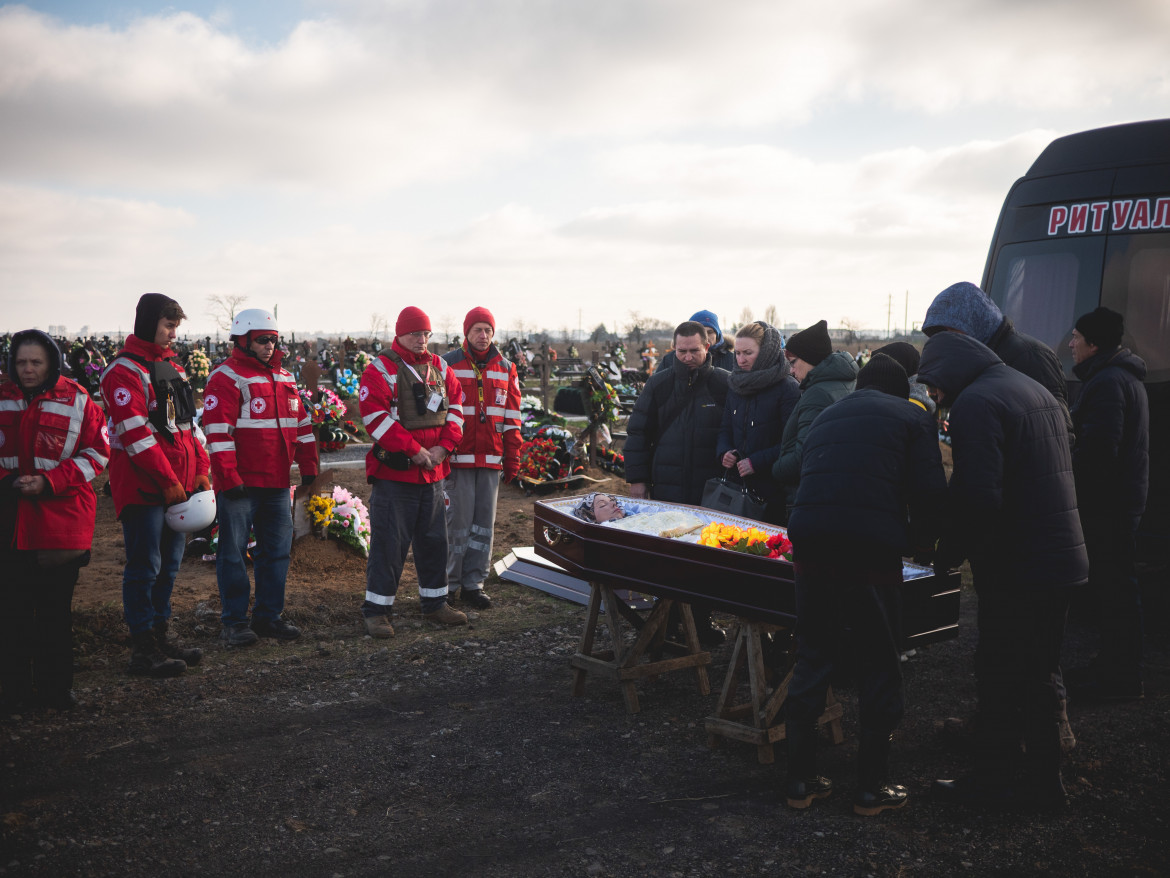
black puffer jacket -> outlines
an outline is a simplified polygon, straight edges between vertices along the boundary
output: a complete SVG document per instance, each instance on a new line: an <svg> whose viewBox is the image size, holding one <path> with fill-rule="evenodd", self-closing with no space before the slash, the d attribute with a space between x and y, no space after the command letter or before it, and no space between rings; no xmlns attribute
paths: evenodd
<svg viewBox="0 0 1170 878"><path fill-rule="evenodd" d="M639 396L629 420L624 452L626 479L628 483L648 483L652 499L699 505L706 480L720 473L715 451L727 392L728 372L711 366L709 362L693 371L675 361L670 370L657 370Z"/></svg>
<svg viewBox="0 0 1170 878"><path fill-rule="evenodd" d="M1074 367L1074 373L1084 382L1072 412L1077 439L1073 454L1078 500L1083 514L1096 514L1127 518L1132 529L1136 529L1146 505L1149 474L1149 415L1147 394L1142 382L1146 376L1145 362L1124 347L1101 351Z"/></svg>
<svg viewBox="0 0 1170 878"><path fill-rule="evenodd" d="M801 396L799 386L794 377L788 375L783 380L749 396L743 396L732 390L728 391L715 458L721 459L728 450L737 450L739 459L750 458L755 474L748 479L748 483L761 498L769 502L786 499L784 490L771 476L772 467L780 455L781 443L785 427ZM729 480L738 483L742 481L734 467L729 474Z"/></svg>
<svg viewBox="0 0 1170 878"><path fill-rule="evenodd" d="M1088 563L1077 507L1071 458L1062 410L1050 393L1032 379L1005 365L989 348L969 336L947 332L931 337L924 347L918 381L941 389L949 406L954 468L948 490L947 517L939 560L950 567L965 557L992 574L987 582L1012 583L1024 588L1072 586L1087 581Z"/></svg>
<svg viewBox="0 0 1170 878"><path fill-rule="evenodd" d="M986 344L1004 363L1038 382L1053 395L1062 409L1071 444L1074 435L1073 424L1069 409L1067 387L1062 367L1056 353L1044 343L1015 329L1011 320L1006 317Z"/></svg>
<svg viewBox="0 0 1170 878"><path fill-rule="evenodd" d="M787 529L799 561L803 546L835 545L837 551L850 552L865 546L895 551L903 556L934 547L946 488L935 420L916 404L871 387L855 391L825 409L814 421L805 438L799 486Z"/></svg>

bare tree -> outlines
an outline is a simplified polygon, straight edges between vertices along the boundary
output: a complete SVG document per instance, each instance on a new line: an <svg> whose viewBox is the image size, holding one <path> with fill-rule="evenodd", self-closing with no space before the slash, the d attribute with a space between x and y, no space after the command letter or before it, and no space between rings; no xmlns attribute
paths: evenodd
<svg viewBox="0 0 1170 878"><path fill-rule="evenodd" d="M234 318L240 306L245 302L247 297L242 295L222 293L207 296L207 306L218 328L226 332L230 332Z"/></svg>
<svg viewBox="0 0 1170 878"><path fill-rule="evenodd" d="M752 322L754 319L750 306L745 306L740 317L740 327Z"/></svg>
<svg viewBox="0 0 1170 878"><path fill-rule="evenodd" d="M384 335L389 331L390 324L386 315L382 313L376 312L371 314L370 323L370 341L378 340L382 340Z"/></svg>
<svg viewBox="0 0 1170 878"><path fill-rule="evenodd" d="M779 317L777 309L774 304L769 304L765 309L763 317L763 320L771 326L776 327L778 323Z"/></svg>
<svg viewBox="0 0 1170 878"><path fill-rule="evenodd" d="M452 327L457 325L454 317L449 313L444 313L439 317L437 322L444 335L444 344L450 344L452 332Z"/></svg>
<svg viewBox="0 0 1170 878"><path fill-rule="evenodd" d="M846 331L846 344L851 345L855 342L857 332L860 328L860 323L856 319L844 316L839 319L839 326Z"/></svg>

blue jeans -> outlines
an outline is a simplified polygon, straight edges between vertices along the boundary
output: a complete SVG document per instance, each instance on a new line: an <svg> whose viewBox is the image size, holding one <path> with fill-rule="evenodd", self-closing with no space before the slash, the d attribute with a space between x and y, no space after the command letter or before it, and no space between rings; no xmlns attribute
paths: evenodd
<svg viewBox="0 0 1170 878"><path fill-rule="evenodd" d="M219 536L216 558L216 571L222 607L222 621L225 626L247 622L250 585L245 555L250 531L254 531L256 546L253 553L255 580L255 603L252 614L255 620L270 621L278 619L283 611L293 529L290 499L288 489L247 488L248 497L236 500L229 498L223 493L217 493Z"/></svg>
<svg viewBox="0 0 1170 878"><path fill-rule="evenodd" d="M186 545L186 535L172 530L165 524L165 506L128 505L123 509L121 517L127 561L124 569L123 584L123 598L125 619L132 635L151 630L155 623L167 620L171 617L171 597Z"/></svg>

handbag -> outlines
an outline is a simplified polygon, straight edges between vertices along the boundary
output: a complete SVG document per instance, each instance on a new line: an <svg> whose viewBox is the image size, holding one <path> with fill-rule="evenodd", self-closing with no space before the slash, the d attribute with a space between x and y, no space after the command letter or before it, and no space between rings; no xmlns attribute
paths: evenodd
<svg viewBox="0 0 1170 878"><path fill-rule="evenodd" d="M719 477L711 477L705 484L701 502L702 507L728 514L756 520L762 520L767 503L760 498L744 483L734 483L727 480L729 468Z"/></svg>

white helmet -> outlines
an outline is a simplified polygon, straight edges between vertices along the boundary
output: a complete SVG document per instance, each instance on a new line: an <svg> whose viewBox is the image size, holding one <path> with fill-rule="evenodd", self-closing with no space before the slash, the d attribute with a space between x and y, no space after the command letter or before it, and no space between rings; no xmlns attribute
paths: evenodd
<svg viewBox="0 0 1170 878"><path fill-rule="evenodd" d="M216 515L215 493L209 490L191 494L187 501L169 506L164 514L166 523L174 532L185 533L195 533L208 527L214 522Z"/></svg>
<svg viewBox="0 0 1170 878"><path fill-rule="evenodd" d="M243 336L253 330L269 330L274 332L278 331L276 319L273 314L263 309L251 308L238 312L232 321L231 336Z"/></svg>

